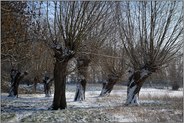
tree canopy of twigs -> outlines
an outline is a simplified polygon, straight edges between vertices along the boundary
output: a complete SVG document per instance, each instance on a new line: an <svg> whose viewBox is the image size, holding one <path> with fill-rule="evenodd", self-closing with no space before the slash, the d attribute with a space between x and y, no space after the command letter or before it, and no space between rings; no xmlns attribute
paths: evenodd
<svg viewBox="0 0 184 123"><path fill-rule="evenodd" d="M29 44L30 46L28 29L30 22L31 24L31 19L30 17L25 15L26 12L25 9L27 7L27 3L25 1L25 3L13 1L7 1L1 3L1 27L1 41L2 39L1 46L2 46L1 53L1 60L4 61L10 61L13 65L15 62L21 63L19 62L23 63L29 59L30 58L26 55L29 55L29 48L25 49L24 47L27 47Z"/></svg>
<svg viewBox="0 0 184 123"><path fill-rule="evenodd" d="M60 44L62 47L66 47L71 50L76 52L79 48L80 42L86 38L88 34L93 28L95 25L99 23L103 19L106 14L108 10L108 6L107 6L106 2L101 2L95 1L91 2L87 1L69 1L71 2L65 1L62 1L58 2L54 2L54 21L52 24L49 20L49 15L47 18L47 23L49 35L48 36L51 41L56 45ZM47 2L47 16L49 13L49 5Z"/></svg>
<svg viewBox="0 0 184 123"><path fill-rule="evenodd" d="M173 59L175 54L180 50L183 45L182 36L183 26L182 22L183 18L183 14L182 10L183 10L182 2L170 1L139 1L135 2L116 2L116 14L118 19L117 22L119 26L119 30L120 36L127 54L130 59L130 65L135 69L140 69L146 66L150 71L154 71L158 69L165 64Z"/></svg>

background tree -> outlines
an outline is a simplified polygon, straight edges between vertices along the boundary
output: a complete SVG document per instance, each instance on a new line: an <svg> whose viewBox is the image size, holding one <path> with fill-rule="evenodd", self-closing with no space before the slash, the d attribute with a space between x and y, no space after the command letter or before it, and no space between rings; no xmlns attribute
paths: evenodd
<svg viewBox="0 0 184 123"><path fill-rule="evenodd" d="M89 57L85 55L83 55L77 58L77 65L76 65L78 72L77 71L78 75L78 80L77 84L76 93L74 99L74 101L83 101L85 98L85 93L87 80L88 68L90 61Z"/></svg>
<svg viewBox="0 0 184 123"><path fill-rule="evenodd" d="M53 62L52 59L48 59L51 57L50 50L45 46L44 42L41 42L39 32L43 31L38 28L37 24L39 21L35 18L39 19L39 8L37 12L35 9L33 9L36 5L40 5L33 2L27 2L17 1L19 2L14 1L10 2L6 1L2 1L4 2L1 2L1 16L2 14L1 25L2 33L1 37L2 41L1 60L2 60L1 64L2 68L2 75L3 85L9 85L5 82L10 80L9 79L9 73L13 66L14 67L20 71L29 71L29 75L23 78L22 81L29 81L34 84L34 78L41 78L42 74L45 70L52 71ZM34 91L35 87L34 89L33 87L33 93Z"/></svg>
<svg viewBox="0 0 184 123"><path fill-rule="evenodd" d="M4 1L2 2L1 3L1 17L2 15L1 24L1 37L2 41L1 46L1 64L3 73L2 76L6 76L8 75L10 70L12 69L16 69L17 73L20 73L20 71L26 71L27 69L25 66L30 59L29 55L30 55L30 47L29 31L28 33L30 22L31 24L31 19L27 12L26 7L27 9L27 2L23 2L17 1L19 2L14 1L8 2L9 1ZM17 78L11 78L11 82L10 92L9 96L16 96L18 92L18 88L20 81L24 77L21 75L13 75Z"/></svg>
<svg viewBox="0 0 184 123"><path fill-rule="evenodd" d="M11 75L11 85L9 93L9 95L7 96L12 97L17 97L18 99L18 89L20 81L24 78L24 76L28 74L27 72L22 73L19 71L15 69L12 69L11 72L10 77Z"/></svg>
<svg viewBox="0 0 184 123"><path fill-rule="evenodd" d="M129 78L126 104L138 104L138 94L146 78L147 78L154 72L163 67L174 58L174 54L178 52L183 45L181 38L183 29L182 18L183 20L183 13L181 12L183 9L182 2L178 1L172 1L174 2L169 1L157 2L158 1L150 2L145 1L143 2L117 2L116 12L118 13L118 19L120 37L126 51L126 53L130 60L130 64L129 64L132 68L131 75Z"/></svg>
<svg viewBox="0 0 184 123"><path fill-rule="evenodd" d="M89 67L91 66L90 63L93 64L97 64L99 56L96 55L101 49L106 41L107 38L110 33L114 31L112 30L113 26L113 22L112 24L113 19L110 15L111 11L110 6L113 6L113 4L114 3L110 2L106 4L108 4L109 8L106 8L105 12L103 16L103 19L99 20L99 22L95 25L93 25L93 28L87 33L86 38L83 39L79 47L79 52L76 56L77 63L78 79L76 93L74 100L75 101L81 101L85 99L85 92L86 84L89 79Z"/></svg>
<svg viewBox="0 0 184 123"><path fill-rule="evenodd" d="M108 39L112 39L110 40L109 40L108 44L101 49L101 51L102 53L107 55L107 57L102 57L100 58L100 62L102 69L102 70L106 77L105 76L105 81L103 81L103 85L102 90L100 94L100 96L108 96L112 90L115 84L122 79L124 72L125 74L125 69L126 67L125 62L126 58L123 49L120 44L118 44L117 38L116 35L115 37L116 33L114 34L110 34Z"/></svg>
<svg viewBox="0 0 184 123"><path fill-rule="evenodd" d="M44 89L45 95L46 97L50 97L51 95L51 90L52 82L54 79L50 77L48 73L46 71L43 78Z"/></svg>
<svg viewBox="0 0 184 123"><path fill-rule="evenodd" d="M180 55L177 55L175 59L169 64L167 70L168 68L168 77L170 81L171 87L172 85L172 90L178 90L181 85L183 78L183 60L182 58L183 54L178 54Z"/></svg>
<svg viewBox="0 0 184 123"><path fill-rule="evenodd" d="M1 2L1 15L3 19L1 19L1 31L2 29L1 37L2 41L1 44L2 48L1 53L2 64L7 62L8 61L10 62L10 66L14 64L21 69L23 68L21 64L26 63L29 59L30 58L26 56L31 52L29 52L29 48L28 46L30 45L29 41L28 32L28 28L31 21L30 17L28 16L26 16L27 11L25 10L27 6L27 3L25 2L18 2L14 1L10 2L5 2Z"/></svg>

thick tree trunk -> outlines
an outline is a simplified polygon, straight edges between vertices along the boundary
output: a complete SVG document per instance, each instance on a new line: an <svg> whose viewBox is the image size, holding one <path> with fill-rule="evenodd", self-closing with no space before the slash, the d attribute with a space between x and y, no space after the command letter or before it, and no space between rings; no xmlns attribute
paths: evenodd
<svg viewBox="0 0 184 123"><path fill-rule="evenodd" d="M105 96L109 96L114 86L117 82L117 81L109 79L107 83L103 83L102 92L101 90L100 96L103 96L101 97Z"/></svg>
<svg viewBox="0 0 184 123"><path fill-rule="evenodd" d="M66 97L65 93L66 83L67 69L67 65L70 59L74 57L75 53L67 48L64 48L64 49L58 45L57 46L53 48L53 50L55 53L54 58L55 56L56 60L54 67L54 88L55 86L54 93L54 97L52 106L48 108L54 110L63 109L67 108Z"/></svg>
<svg viewBox="0 0 184 123"><path fill-rule="evenodd" d="M62 109L65 109L67 107L66 100L65 92L66 82L66 75L67 65L68 61L65 61L61 62L56 60L55 66L54 69L54 83L55 89L54 94L53 105L52 103L51 109L56 110L60 109L58 108Z"/></svg>
<svg viewBox="0 0 184 123"><path fill-rule="evenodd" d="M77 61L78 77L78 82L76 88L76 93L74 99L74 101L81 101L85 100L85 92L87 80L87 76L88 68L90 61L90 59L86 56L85 55L83 56L78 57Z"/></svg>
<svg viewBox="0 0 184 123"><path fill-rule="evenodd" d="M17 72L14 72L13 76L11 73L11 77L12 81L11 79L11 85L8 97L17 97L18 99L18 89L20 81L23 79L26 74L27 76L27 72L24 72L22 75L19 71L15 70Z"/></svg>
<svg viewBox="0 0 184 123"><path fill-rule="evenodd" d="M139 93L142 86L146 78L148 78L151 73L150 71L143 69L140 71L136 71L133 73L132 74L129 78L129 80L127 88L127 94L126 105L139 105Z"/></svg>
<svg viewBox="0 0 184 123"><path fill-rule="evenodd" d="M85 79L82 79L81 81L80 79L77 85L76 92L75 96L74 101L81 101L85 100L85 95L86 83L87 83Z"/></svg>

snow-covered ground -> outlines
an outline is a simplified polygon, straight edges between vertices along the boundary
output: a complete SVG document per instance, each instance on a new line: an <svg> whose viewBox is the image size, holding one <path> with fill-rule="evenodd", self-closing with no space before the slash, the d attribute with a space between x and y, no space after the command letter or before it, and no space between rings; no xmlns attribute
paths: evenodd
<svg viewBox="0 0 184 123"><path fill-rule="evenodd" d="M128 107L124 105L126 98L126 87L118 85L114 87L113 91L111 92L110 96L106 97L99 97L101 89L101 85L88 85L86 91L86 97L85 101L79 102L75 102L73 101L75 93L75 85L67 85L67 90L66 94L67 102L67 109L54 111L52 110L48 110L48 107L52 104L53 98L53 93L51 97L47 97L43 94L20 94L19 98L15 98L7 97L9 95L6 93L1 93L1 120L5 122L18 122L23 121L30 122L28 121L35 122L42 122L46 121L51 122L58 122L62 121L73 122L94 122L98 121L107 122L140 122L147 121L145 122L166 121L171 121L182 122L183 106L183 90L173 91L164 89L142 88L140 94L140 106L128 106Z"/></svg>

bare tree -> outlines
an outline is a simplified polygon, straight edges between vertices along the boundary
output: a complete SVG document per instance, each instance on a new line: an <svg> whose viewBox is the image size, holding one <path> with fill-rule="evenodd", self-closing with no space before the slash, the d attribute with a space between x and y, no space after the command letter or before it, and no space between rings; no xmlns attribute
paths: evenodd
<svg viewBox="0 0 184 123"><path fill-rule="evenodd" d="M138 94L146 78L147 78L154 72L163 67L174 58L174 54L178 52L183 45L181 38L183 29L182 18L183 20L183 15L182 11L183 9L182 2L178 1L161 1L163 2L154 1L146 2L148 1L140 2L117 2L116 10L117 14L119 29L120 37L130 61L130 65L132 68L131 74L129 78L126 104L138 104Z"/></svg>
<svg viewBox="0 0 184 123"><path fill-rule="evenodd" d="M183 59L182 58L183 54L179 54L168 66L167 70L168 74L168 77L170 81L171 87L172 85L172 90L178 90L181 85L183 78L182 80L183 72L183 65L182 67L183 63Z"/></svg>
<svg viewBox="0 0 184 123"><path fill-rule="evenodd" d="M107 38L110 33L114 31L112 30L113 26L113 22L112 24L113 19L111 15L111 9L106 8L103 19L98 22L98 24L94 25L90 32L88 32L87 36L83 40L79 48L79 52L76 56L77 61L78 79L76 93L74 100L75 101L81 101L85 99L85 87L89 77L88 69L89 69L90 64L97 63L99 56L94 55L93 53L95 53L97 54L100 49L101 51L101 49L106 41ZM110 5L109 6L109 7L113 5L114 4L110 2L106 4Z"/></svg>
<svg viewBox="0 0 184 123"><path fill-rule="evenodd" d="M45 97L50 97L51 95L51 90L52 82L54 79L50 77L48 73L46 71L44 74L43 81L44 87Z"/></svg>
<svg viewBox="0 0 184 123"><path fill-rule="evenodd" d="M12 97L17 97L18 99L18 89L20 82L24 77L24 76L28 74L27 72L22 73L19 71L15 69L12 69L10 74L11 78L11 85L9 93L9 95L7 96Z"/></svg>
<svg viewBox="0 0 184 123"><path fill-rule="evenodd" d="M60 108L60 109L64 109L67 107L66 103L65 88L67 72L67 65L69 61L70 60L75 56L82 41L86 36L88 32L92 29L94 25L98 24L103 18L107 10L106 3L107 2L101 2L93 1L95 2L68 1L62 1L58 2L55 2L51 3L47 2L47 13L46 34L48 34L42 37L46 36L47 42L49 41L52 45L52 47L54 54L55 59L54 70L54 83L55 87L53 103L51 107L49 108L56 110ZM50 19L49 14L51 11L54 13L52 18L53 21L52 25ZM50 4L54 5L54 10L49 8L52 5Z"/></svg>
<svg viewBox="0 0 184 123"><path fill-rule="evenodd" d="M21 74L19 70L23 71L26 63L30 60L30 56L29 58L30 53L29 48L30 50L29 33L28 33L30 22L31 24L31 18L25 14L27 14L26 7L27 9L27 2L15 1L4 1L2 2L1 3L1 17L2 15L1 24L1 38L2 42L1 43L1 60L2 68L9 68L10 71L11 69L11 84L10 89L9 96L18 96L18 90L19 84L22 79L26 73ZM2 69L4 73L8 72L6 70ZM16 69L12 68L16 66ZM10 64L7 63L9 62Z"/></svg>
<svg viewBox="0 0 184 123"><path fill-rule="evenodd" d="M122 47L117 47L120 46L115 39L118 39L115 36L109 35L113 37L108 44L109 46L104 47L102 51L102 52L106 54L107 55L112 56L114 57L103 57L100 59L101 63L102 70L106 77L106 79L103 83L102 92L101 90L100 96L108 96L112 90L114 86L117 82L121 80L122 76L125 72L125 59L126 59L124 55L124 51L123 51Z"/></svg>
<svg viewBox="0 0 184 123"><path fill-rule="evenodd" d="M29 25L31 22L31 18L28 16L26 16L26 12L27 2L15 1L4 1L2 2L1 3L1 14L2 18L1 25L1 41L2 39L1 45L2 49L1 50L1 56L2 63L7 63L7 61L10 61L11 65L14 64L18 64L20 70L23 65L21 64L27 63L25 62L29 61L29 57L26 56L29 55L29 47L30 43L28 37L28 33Z"/></svg>
<svg viewBox="0 0 184 123"><path fill-rule="evenodd" d="M85 98L85 94L87 79L88 65L89 67L90 60L88 56L82 55L82 56L77 58L77 63L78 77L78 81L77 85L76 92L74 99L74 101L83 101Z"/></svg>

